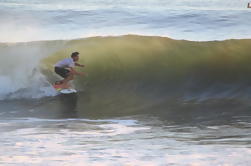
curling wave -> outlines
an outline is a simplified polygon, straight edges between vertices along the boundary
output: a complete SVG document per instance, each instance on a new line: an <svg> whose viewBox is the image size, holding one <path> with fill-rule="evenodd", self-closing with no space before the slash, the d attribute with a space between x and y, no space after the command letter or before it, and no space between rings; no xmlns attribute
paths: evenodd
<svg viewBox="0 0 251 166"><path fill-rule="evenodd" d="M13 46L2 44L1 49L15 50L17 46L27 51L32 52L27 60L24 55L16 55L12 57L8 56L10 62L18 57L18 64L23 63L23 67L30 67L25 70L20 69L17 65L3 67L3 64L6 64L6 60L1 61L3 69L10 68L14 72L10 72L2 70L1 81L6 77L11 78L18 72L20 72L13 82L9 81L2 81L0 93L3 96L17 93L22 89L26 89L25 84L30 85L30 82L34 82L35 89L39 89L47 87L49 92L53 90L48 83L42 86L41 83L52 82L56 80L55 74L53 72L53 64L59 60L68 56L74 51L80 52L80 62L86 65L84 71L88 74L83 77L77 77L74 83L78 90L88 92L96 96L108 98L111 103L113 99L122 98L125 100L156 101L164 100L168 98L178 97L187 100L199 100L223 98L249 98L251 90L250 85L251 81L250 77L251 71L250 63L251 59L250 49L251 39L235 40L199 42L180 40L175 40L164 37L125 35L127 36L107 37L94 37L82 39L65 41L50 41L26 43ZM36 78L38 74L32 75L34 69L36 68L41 77ZM46 91L46 94L37 95L40 97L44 95L52 95ZM2 57L6 58L4 53L1 51ZM15 87L14 89L8 90L9 87ZM35 52L39 52L41 56L38 56ZM33 50L39 46L39 50ZM40 79L37 82L33 79Z"/></svg>

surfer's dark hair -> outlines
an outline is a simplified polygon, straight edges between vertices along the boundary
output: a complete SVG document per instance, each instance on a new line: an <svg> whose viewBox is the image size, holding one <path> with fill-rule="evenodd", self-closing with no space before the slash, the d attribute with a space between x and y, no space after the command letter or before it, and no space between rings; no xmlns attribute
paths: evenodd
<svg viewBox="0 0 251 166"><path fill-rule="evenodd" d="M71 55L72 58L78 56L79 54L79 52L73 52Z"/></svg>

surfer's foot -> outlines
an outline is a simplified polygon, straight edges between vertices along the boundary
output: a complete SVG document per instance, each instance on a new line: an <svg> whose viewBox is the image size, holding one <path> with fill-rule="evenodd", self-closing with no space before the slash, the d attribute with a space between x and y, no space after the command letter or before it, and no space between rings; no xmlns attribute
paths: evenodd
<svg viewBox="0 0 251 166"><path fill-rule="evenodd" d="M63 81L56 81L55 84L58 85L64 84L63 83Z"/></svg>
<svg viewBox="0 0 251 166"><path fill-rule="evenodd" d="M70 84L68 83L63 83L59 85L62 89L66 89L70 88Z"/></svg>
<svg viewBox="0 0 251 166"><path fill-rule="evenodd" d="M56 81L55 84L56 85L62 84L59 82L61 81Z"/></svg>

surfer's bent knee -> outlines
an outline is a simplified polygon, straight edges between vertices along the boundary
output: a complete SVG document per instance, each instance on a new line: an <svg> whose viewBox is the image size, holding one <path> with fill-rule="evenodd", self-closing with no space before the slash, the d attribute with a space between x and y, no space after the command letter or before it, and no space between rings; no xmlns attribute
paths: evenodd
<svg viewBox="0 0 251 166"><path fill-rule="evenodd" d="M74 78L74 74L71 72L70 71L67 77L68 79L72 80Z"/></svg>

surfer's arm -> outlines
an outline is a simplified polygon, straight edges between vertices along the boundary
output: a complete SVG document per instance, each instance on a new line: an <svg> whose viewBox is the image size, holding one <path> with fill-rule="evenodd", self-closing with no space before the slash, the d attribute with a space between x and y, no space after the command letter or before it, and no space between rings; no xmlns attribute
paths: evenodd
<svg viewBox="0 0 251 166"><path fill-rule="evenodd" d="M83 67L85 66L78 63L75 63L75 66Z"/></svg>
<svg viewBox="0 0 251 166"><path fill-rule="evenodd" d="M69 68L72 73L72 74L77 75L83 75L83 73L79 72L78 72L72 67Z"/></svg>

